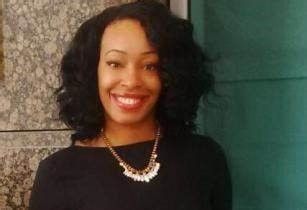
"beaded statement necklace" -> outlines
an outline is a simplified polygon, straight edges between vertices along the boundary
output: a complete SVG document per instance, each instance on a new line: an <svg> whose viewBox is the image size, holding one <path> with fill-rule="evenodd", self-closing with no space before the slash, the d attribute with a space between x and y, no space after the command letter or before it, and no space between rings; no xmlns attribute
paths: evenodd
<svg viewBox="0 0 307 210"><path fill-rule="evenodd" d="M156 152L158 144L158 142L160 139L160 126L157 130L155 137L155 141L151 155L148 164L145 168L140 170L136 169L124 161L118 154L111 145L110 140L107 138L102 129L102 137L111 153L117 160L118 161L120 166L124 168L123 174L128 177L134 180L135 181L144 182L148 182L156 176L158 175L158 171L161 165L160 163L155 160L158 156Z"/></svg>

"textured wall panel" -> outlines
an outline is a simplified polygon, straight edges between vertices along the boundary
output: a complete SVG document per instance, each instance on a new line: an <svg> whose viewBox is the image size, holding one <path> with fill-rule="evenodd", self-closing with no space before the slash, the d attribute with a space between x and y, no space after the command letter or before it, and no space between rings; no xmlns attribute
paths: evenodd
<svg viewBox="0 0 307 210"><path fill-rule="evenodd" d="M12 210L25 209L28 205L30 193L38 165L41 160L52 153L64 147L66 147L70 144L69 139L70 131L65 131L61 132L57 131L58 132L27 132L5 133L0 133L0 210Z"/></svg>
<svg viewBox="0 0 307 210"><path fill-rule="evenodd" d="M58 150L58 148L25 148L13 149L15 148L8 149L0 148L0 210L16 210L27 209L28 204L32 186L36 171L40 160L52 153Z"/></svg>
<svg viewBox="0 0 307 210"><path fill-rule="evenodd" d="M3 21L2 14L2 1L0 1L0 82L2 78L3 79L4 64L3 59L3 34L1 29L3 28L2 19Z"/></svg>
<svg viewBox="0 0 307 210"><path fill-rule="evenodd" d="M5 0L3 3L3 25L4 71L5 76L0 85L0 130L15 130L56 128L65 127L57 121L57 115L55 103L55 99L53 95L55 88L59 86L59 64L64 50L76 29L84 20L100 11L107 6L127 1L78 0L70 2L59 0L35 0L27 1Z"/></svg>

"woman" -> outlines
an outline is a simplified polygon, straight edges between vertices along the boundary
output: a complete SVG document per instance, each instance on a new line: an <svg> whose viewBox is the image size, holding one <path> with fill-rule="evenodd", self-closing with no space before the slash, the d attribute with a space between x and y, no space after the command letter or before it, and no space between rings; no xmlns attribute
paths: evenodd
<svg viewBox="0 0 307 210"><path fill-rule="evenodd" d="M78 210L127 209L131 210L144 209L168 210L173 209L205 209L226 210L231 209L231 188L229 175L224 155L219 145L209 138L195 134L195 125L194 121L200 97L207 94L213 84L213 78L204 67L206 60L201 50L192 37L192 25L187 21L173 16L161 3L146 0L109 8L81 25L63 58L61 67L62 85L58 91L58 100L60 107L60 118L76 132L71 137L72 145L53 154L40 162L30 200L30 210L56 210L67 209Z"/></svg>

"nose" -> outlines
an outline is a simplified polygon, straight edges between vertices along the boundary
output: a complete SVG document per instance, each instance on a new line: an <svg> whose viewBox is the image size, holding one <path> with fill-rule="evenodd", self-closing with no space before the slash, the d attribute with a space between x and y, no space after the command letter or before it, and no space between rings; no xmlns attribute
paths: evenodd
<svg viewBox="0 0 307 210"><path fill-rule="evenodd" d="M142 83L141 75L140 72L136 66L130 66L125 69L125 73L123 75L121 84L127 88L131 89L134 88L140 87Z"/></svg>

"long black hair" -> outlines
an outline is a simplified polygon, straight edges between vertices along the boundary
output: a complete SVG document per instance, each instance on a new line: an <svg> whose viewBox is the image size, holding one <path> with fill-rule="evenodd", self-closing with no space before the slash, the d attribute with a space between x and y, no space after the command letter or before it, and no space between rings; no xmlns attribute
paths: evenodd
<svg viewBox="0 0 307 210"><path fill-rule="evenodd" d="M76 132L71 136L72 143L77 140L92 139L98 136L103 125L104 119L104 113L102 104L99 97L97 72L100 55L100 44L105 28L111 23L118 20L127 19L133 19L139 21L143 28L149 41L158 52L160 63L160 72L162 84L162 91L156 106L156 117L160 124L164 132L164 136L195 132L196 126L194 122L200 98L207 95L209 91L213 88L214 78L206 66L209 61L199 46L198 46L193 37L193 25L188 21L175 16L163 4L153 0L141 0L136 2L110 7L93 17L84 22L77 31L64 56L61 63L61 85L57 91L57 101L59 105L59 117L64 123Z"/></svg>

